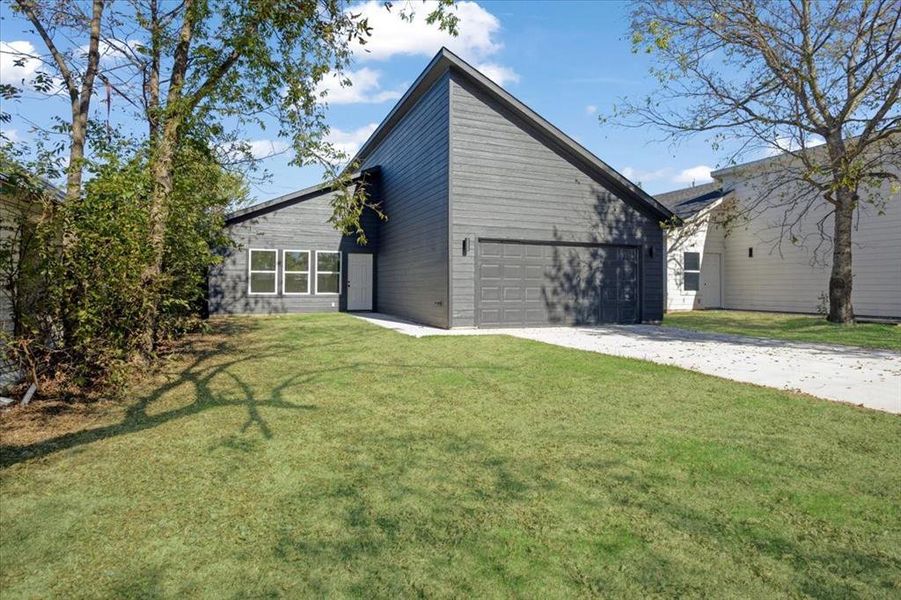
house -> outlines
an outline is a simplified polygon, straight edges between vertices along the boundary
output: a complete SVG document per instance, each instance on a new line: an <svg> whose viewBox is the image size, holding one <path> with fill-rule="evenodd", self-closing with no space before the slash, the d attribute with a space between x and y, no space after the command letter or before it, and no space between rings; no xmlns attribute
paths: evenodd
<svg viewBox="0 0 901 600"><path fill-rule="evenodd" d="M387 221L365 214L366 246L336 231L329 222L334 191L329 185L316 186L230 214L226 225L236 246L210 275L210 314L277 313L374 310L437 327L505 327L661 320L664 308L664 254L662 222L672 219L672 212L454 54L443 48L360 149L353 162L362 168L353 178L380 204Z"/></svg>
<svg viewBox="0 0 901 600"><path fill-rule="evenodd" d="M666 307L668 311L715 308L802 313L824 313L828 304L828 285L831 267L831 220L826 211L827 205L819 199L806 211L807 201L795 206L786 201L816 192L787 174L795 158L785 154L713 171L714 182L658 195L657 199L681 218L683 223L667 232L667 268ZM858 317L901 318L901 204L896 190L886 181L880 188L861 188L861 200L853 234L853 273L852 304ZM898 165L885 165L889 169L898 170Z"/></svg>
<svg viewBox="0 0 901 600"><path fill-rule="evenodd" d="M43 295L44 290L39 273L36 227L47 200L61 202L64 194L45 179L31 176L16 167L0 172L0 332L9 335L20 334L23 318L27 318L29 309Z"/></svg>

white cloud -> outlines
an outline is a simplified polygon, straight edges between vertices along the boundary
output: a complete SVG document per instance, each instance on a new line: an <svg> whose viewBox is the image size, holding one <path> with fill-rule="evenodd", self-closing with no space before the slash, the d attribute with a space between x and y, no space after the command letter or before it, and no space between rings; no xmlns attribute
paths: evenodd
<svg viewBox="0 0 901 600"><path fill-rule="evenodd" d="M251 154L254 158L261 159L285 152L289 147L287 143L281 140L252 140L247 142Z"/></svg>
<svg viewBox="0 0 901 600"><path fill-rule="evenodd" d="M11 142L15 142L22 141L16 129L4 129L0 128L0 135L6 138L7 141Z"/></svg>
<svg viewBox="0 0 901 600"><path fill-rule="evenodd" d="M656 170L650 171L638 169L628 166L620 170L621 174L631 181L638 184L645 184L649 182L663 179L669 176L673 172L670 168L666 167Z"/></svg>
<svg viewBox="0 0 901 600"><path fill-rule="evenodd" d="M98 46L101 62L117 62L125 59L136 53L138 48L142 43L138 40L126 40L122 42L117 41L112 44L101 39ZM86 59L89 49L89 45L86 44L78 47L80 55Z"/></svg>
<svg viewBox="0 0 901 600"><path fill-rule="evenodd" d="M793 152L801 149L801 144L796 138L787 136L779 136L771 145L764 148L762 152L762 157L768 157L777 156L786 152ZM807 148L818 146L824 144L825 140L819 136L814 136L804 141Z"/></svg>
<svg viewBox="0 0 901 600"><path fill-rule="evenodd" d="M370 0L354 6L348 10L366 19L373 32L366 44L361 46L356 54L360 60L367 57L376 60L384 60L396 55L417 55L432 56L443 46L464 57L476 58L488 56L498 51L502 46L495 38L500 28L500 22L496 17L475 2L463 1L456 4L454 11L459 20L458 27L459 35L455 37L439 29L437 24L427 24L424 19L435 7L435 2L411 3L408 8L415 12L412 22L404 21L399 12L405 8L402 3L396 3L389 12L382 1Z"/></svg>
<svg viewBox="0 0 901 600"><path fill-rule="evenodd" d="M671 180L675 183L693 185L705 183L709 182L713 180L710 174L713 169L706 165L698 165L693 167L682 170Z"/></svg>
<svg viewBox="0 0 901 600"><path fill-rule="evenodd" d="M502 87L508 83L517 83L519 80L519 76L512 68L490 62L488 63L476 64L474 67L487 77Z"/></svg>
<svg viewBox="0 0 901 600"><path fill-rule="evenodd" d="M356 129L347 131L337 128L331 128L330 132L326 139L333 147L351 157L355 154L360 147L378 127L378 123L371 123Z"/></svg>
<svg viewBox="0 0 901 600"><path fill-rule="evenodd" d="M593 105L587 105L585 109L586 114L591 115L592 115L596 114L598 109L597 106Z"/></svg>
<svg viewBox="0 0 901 600"><path fill-rule="evenodd" d="M289 145L285 142L281 140L276 140L260 139L258 140L245 140L232 142L221 146L218 150L221 157L225 160L235 162L241 162L247 159L247 152L255 159L266 159L278 154L285 152L289 149Z"/></svg>
<svg viewBox="0 0 901 600"><path fill-rule="evenodd" d="M441 47L446 47L469 62L491 79L500 85L519 82L519 75L511 68L486 59L501 51L502 45L498 39L501 27L499 19L476 2L466 0L459 2L451 9L459 20L458 25L459 35L453 36L439 29L438 24L426 24L426 16L436 8L436 3L432 1L423 2L397 3L389 12L382 1L369 0L348 9L353 13L365 18L372 29L372 35L366 43L355 47L355 56L360 60L385 60L395 56L420 56L433 57ZM415 12L411 23L399 16L404 7Z"/></svg>
<svg viewBox="0 0 901 600"><path fill-rule="evenodd" d="M332 105L362 103L380 103L398 99L403 93L403 89L387 90L382 90L380 84L381 72L367 67L358 70L346 72L342 74L333 73L319 84L317 91L326 94L325 100ZM345 80L349 80L352 85L341 85Z"/></svg>
<svg viewBox="0 0 901 600"><path fill-rule="evenodd" d="M0 42L0 83L17 86L22 85L22 80L28 83L34 76L42 64L34 46L31 42L23 40L22 41ZM22 65L16 64L22 60Z"/></svg>

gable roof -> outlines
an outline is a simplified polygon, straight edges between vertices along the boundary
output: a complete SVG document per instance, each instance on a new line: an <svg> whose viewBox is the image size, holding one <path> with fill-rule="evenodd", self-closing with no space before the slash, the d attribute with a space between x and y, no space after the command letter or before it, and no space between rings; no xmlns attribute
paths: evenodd
<svg viewBox="0 0 901 600"><path fill-rule="evenodd" d="M706 208L712 205L728 195L729 190L724 190L720 182L716 181L709 183L664 193L656 196L657 200L668 208L681 219L690 219Z"/></svg>
<svg viewBox="0 0 901 600"><path fill-rule="evenodd" d="M231 212L226 215L226 225L230 225L254 218L304 201L319 197L336 190L335 182L326 182L312 186ZM349 175L350 182L355 184L364 179L378 174L378 167L355 172Z"/></svg>
<svg viewBox="0 0 901 600"><path fill-rule="evenodd" d="M626 178L487 77L446 48L442 48L358 151L350 164L361 164L366 158L393 129L431 87L448 69L452 69L540 133L548 145L563 155L590 175L603 182L623 198L634 202L663 220L671 219L674 215L669 209Z"/></svg>

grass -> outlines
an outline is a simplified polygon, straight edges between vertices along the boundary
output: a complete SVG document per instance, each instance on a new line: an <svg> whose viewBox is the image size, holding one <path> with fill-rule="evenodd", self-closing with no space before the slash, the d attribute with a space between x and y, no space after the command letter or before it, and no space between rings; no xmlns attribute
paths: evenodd
<svg viewBox="0 0 901 600"><path fill-rule="evenodd" d="M29 597L467 596L539 596L898 597L901 583L901 420L890 415L641 362L576 351L501 336L408 338L340 314L226 321L166 362L162 372L134 386L131 401L74 407L45 403L3 414L0 481L0 588L4 599Z"/></svg>
<svg viewBox="0 0 901 600"><path fill-rule="evenodd" d="M744 335L793 341L843 345L901 351L901 325L878 323L860 323L848 326L830 323L822 317L793 314L771 313L723 310L709 310L705 311L675 312L666 314L663 325L691 330Z"/></svg>

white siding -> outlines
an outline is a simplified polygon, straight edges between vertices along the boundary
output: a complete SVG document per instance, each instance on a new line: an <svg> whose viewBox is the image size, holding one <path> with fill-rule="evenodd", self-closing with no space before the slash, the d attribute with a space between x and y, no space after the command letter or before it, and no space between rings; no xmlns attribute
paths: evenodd
<svg viewBox="0 0 901 600"><path fill-rule="evenodd" d="M701 213L685 227L668 232L666 237L667 251L667 266L666 307L667 311L691 310L704 307L704 298L700 291L685 290L683 284L683 253L688 252L698 252L700 256L702 274L709 267L708 254L725 254L724 231L715 223L711 223L711 209Z"/></svg>
<svg viewBox="0 0 901 600"><path fill-rule="evenodd" d="M825 213L825 204L802 221L802 231L810 236L802 243L794 246L787 239L777 246L776 241L778 234L774 228L781 220L781 210L770 208L746 225L737 227L728 235L724 257L724 304L725 308L812 313L819 309L821 295L827 294L831 263L831 246L828 241L817 253L814 248L820 239L815 226ZM856 314L864 316L901 317L901 208L896 197L890 199L891 188L887 182L878 193L889 201L882 216L871 204L861 203L854 233L853 262L854 279L852 300ZM725 186L734 188L738 202L750 202L756 192L753 179L723 180ZM832 218L826 218L823 229L831 234ZM754 258L748 258L748 247L754 247Z"/></svg>
<svg viewBox="0 0 901 600"><path fill-rule="evenodd" d="M725 237L706 235L702 224L694 235L687 236L685 247L668 254L667 305L669 310L683 310L701 307L700 298L681 290L681 251L711 252L718 244L723 257L723 306L730 309L808 313L816 313L822 304L821 297L827 294L831 263L831 245L828 240L817 250L820 237L817 231L817 223L825 213L825 203L801 220L801 231L808 236L794 246L788 239L777 245L778 225L782 220L782 209L770 208L755 216L752 221L733 227ZM870 203L861 203L854 232L853 263L854 278L852 299L856 315L879 317L901 317L901 200L886 182L879 190L867 194L887 200L883 215ZM734 190L735 201L741 203L753 202L760 187L746 169L733 169L721 176L722 187ZM833 219L826 218L823 229L831 235ZM753 259L748 256L748 248L754 249Z"/></svg>

